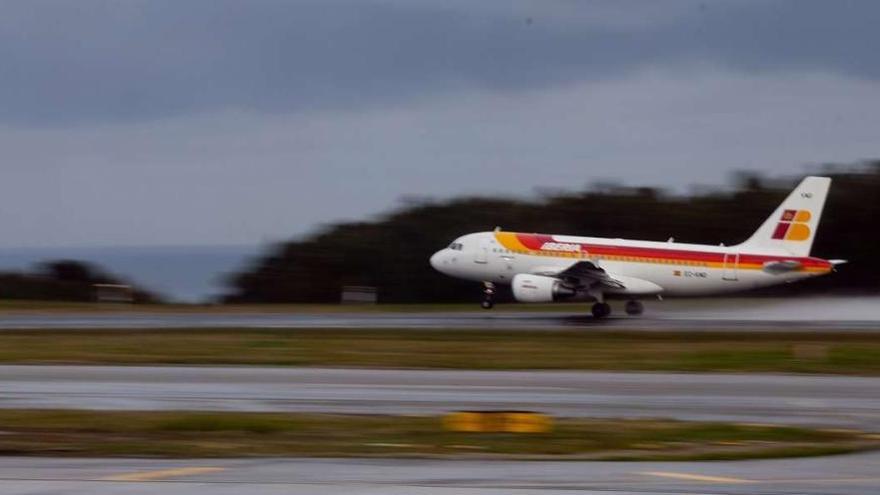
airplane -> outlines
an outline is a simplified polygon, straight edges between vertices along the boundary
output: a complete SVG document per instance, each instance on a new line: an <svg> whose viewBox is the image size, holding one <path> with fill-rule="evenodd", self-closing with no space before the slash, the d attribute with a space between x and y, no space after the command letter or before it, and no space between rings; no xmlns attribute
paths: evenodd
<svg viewBox="0 0 880 495"><path fill-rule="evenodd" d="M561 301L594 302L590 311L597 320L612 314L608 299L626 299L625 312L630 315L642 314L644 307L640 300L650 297L710 295L746 290L792 282L829 273L846 260L827 260L809 256L830 185L831 178L810 176L805 178L752 236L742 243L730 246L677 243L672 239L666 242L509 232L500 229L463 235L430 257L430 265L443 274L484 284L483 308L492 309L497 284L509 284L516 301L528 303L547 303Z"/></svg>

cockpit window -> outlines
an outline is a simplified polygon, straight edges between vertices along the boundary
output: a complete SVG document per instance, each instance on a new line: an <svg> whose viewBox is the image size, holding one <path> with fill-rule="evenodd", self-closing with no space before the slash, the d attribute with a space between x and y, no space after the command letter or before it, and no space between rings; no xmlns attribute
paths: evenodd
<svg viewBox="0 0 880 495"><path fill-rule="evenodd" d="M463 247L464 246L460 243L452 243L449 247L450 249L455 250L461 251Z"/></svg>

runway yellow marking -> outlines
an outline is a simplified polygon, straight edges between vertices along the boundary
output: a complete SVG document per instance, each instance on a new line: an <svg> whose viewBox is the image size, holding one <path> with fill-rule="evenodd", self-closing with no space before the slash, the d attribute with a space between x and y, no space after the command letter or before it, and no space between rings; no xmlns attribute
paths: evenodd
<svg viewBox="0 0 880 495"><path fill-rule="evenodd" d="M176 468L160 470L137 472L123 474L102 478L105 481L150 481L192 475L213 473L226 470L225 468L213 467L184 467L182 468Z"/></svg>
<svg viewBox="0 0 880 495"><path fill-rule="evenodd" d="M642 472L641 474L659 477L692 481L697 481L711 483L750 483L754 481L740 478L712 476L685 473L656 471L652 471L650 472Z"/></svg>

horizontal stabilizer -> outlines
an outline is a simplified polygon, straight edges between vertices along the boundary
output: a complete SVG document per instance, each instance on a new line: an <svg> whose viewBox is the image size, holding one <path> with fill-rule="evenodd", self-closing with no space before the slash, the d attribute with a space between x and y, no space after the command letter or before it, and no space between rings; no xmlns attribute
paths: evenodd
<svg viewBox="0 0 880 495"><path fill-rule="evenodd" d="M802 267L802 263L794 260L786 260L782 261L770 261L763 264L763 271L772 274L782 274L798 270Z"/></svg>

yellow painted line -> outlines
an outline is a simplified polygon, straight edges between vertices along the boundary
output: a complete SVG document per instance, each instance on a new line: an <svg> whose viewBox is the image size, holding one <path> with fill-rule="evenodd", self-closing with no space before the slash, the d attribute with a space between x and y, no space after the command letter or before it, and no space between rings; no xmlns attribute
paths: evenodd
<svg viewBox="0 0 880 495"><path fill-rule="evenodd" d="M179 468L129 473L102 478L105 481L150 481L192 475L213 473L226 470L225 468L213 467L185 467Z"/></svg>
<svg viewBox="0 0 880 495"><path fill-rule="evenodd" d="M694 474L674 472L652 471L650 472L642 472L641 474L666 478L705 482L716 483L750 483L754 481L740 478L714 476L710 476Z"/></svg>

